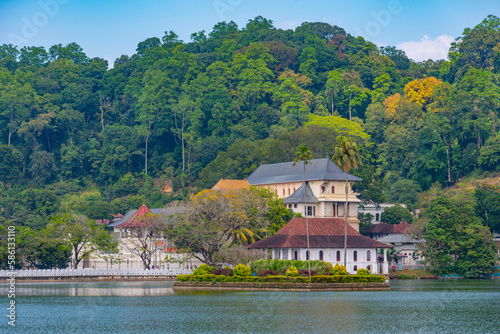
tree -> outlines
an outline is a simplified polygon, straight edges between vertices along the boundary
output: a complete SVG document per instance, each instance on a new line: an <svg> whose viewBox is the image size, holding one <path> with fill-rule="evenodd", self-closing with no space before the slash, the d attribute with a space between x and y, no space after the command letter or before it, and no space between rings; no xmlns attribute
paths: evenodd
<svg viewBox="0 0 500 334"><path fill-rule="evenodd" d="M414 218L412 214L409 209L402 206L398 204L394 205L394 206L385 208L381 215L381 222L392 224L398 224L402 222L412 223Z"/></svg>
<svg viewBox="0 0 500 334"><path fill-rule="evenodd" d="M100 257L114 257L117 252L118 243L111 233L105 230L104 226L97 224L83 215L71 214L66 213L52 217L51 221L44 232L61 240L65 244L71 246L73 251L73 263L75 270L82 259L94 254Z"/></svg>
<svg viewBox="0 0 500 334"><path fill-rule="evenodd" d="M356 142L352 138L348 138L343 136L337 136L337 142L334 146L335 155L332 157L332 161L345 171L346 179L346 185L345 189L346 193L346 201L344 211L345 224L344 245L344 266L348 267L347 266L347 223L348 201L349 186L348 183L348 174L351 168L357 168L361 163L361 159L359 154L359 150Z"/></svg>
<svg viewBox="0 0 500 334"><path fill-rule="evenodd" d="M268 223L265 218L268 209L266 199L253 190L243 189L224 194L218 191L205 190L199 193L192 198L187 212L178 216L170 222L166 234L178 247L204 263L211 265L215 264L215 256L226 246L232 243L235 231L246 229L253 231L260 228L267 227Z"/></svg>
<svg viewBox="0 0 500 334"><path fill-rule="evenodd" d="M500 187L487 184L482 184L475 189L474 196L477 202L476 214L482 221L484 226L489 227L493 232L500 233Z"/></svg>
<svg viewBox="0 0 500 334"><path fill-rule="evenodd" d="M140 257L143 263L144 269L150 269L151 260L158 249L159 242L164 239L163 234L168 226L167 218L159 214L146 213L146 215L140 218L138 222L136 222L135 226L130 228L130 233L127 237L127 242L125 242L125 246L131 254L135 255Z"/></svg>
<svg viewBox="0 0 500 334"><path fill-rule="evenodd" d="M368 233L372 225L373 215L369 213L358 212L358 213L357 217L360 222L359 226L359 230L360 234L365 235Z"/></svg>
<svg viewBox="0 0 500 334"><path fill-rule="evenodd" d="M307 195L306 170L306 165L311 164L312 154L309 150L306 145L299 145L298 150L294 153L293 167L296 163L303 162L304 178L304 206L306 221L306 230L308 259L309 277L311 277L310 260L310 256L309 233L308 223L307 202L307 198L306 193Z"/></svg>
<svg viewBox="0 0 500 334"><path fill-rule="evenodd" d="M475 212L475 204L468 194L463 194L458 197L451 198L440 195L430 200L423 213L423 237L425 241L419 245L419 250L431 270L437 273L449 273L454 271L462 275L466 278L478 278L485 275L491 274L496 255L495 247L488 228L481 225L479 219L470 213Z"/></svg>

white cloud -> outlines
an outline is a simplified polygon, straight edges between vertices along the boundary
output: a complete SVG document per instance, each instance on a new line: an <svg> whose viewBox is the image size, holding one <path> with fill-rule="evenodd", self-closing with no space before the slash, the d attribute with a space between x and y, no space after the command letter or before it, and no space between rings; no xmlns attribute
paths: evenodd
<svg viewBox="0 0 500 334"><path fill-rule="evenodd" d="M430 39L426 34L420 41L410 41L401 43L397 45L397 49L398 48L406 52L406 53L409 58L419 62L429 59L437 60L442 59L446 59L450 45L455 39L453 37L446 35L440 35L434 39Z"/></svg>
<svg viewBox="0 0 500 334"><path fill-rule="evenodd" d="M275 27L278 28L285 30L290 29L294 30L301 22L299 21L282 21L280 22L275 24Z"/></svg>

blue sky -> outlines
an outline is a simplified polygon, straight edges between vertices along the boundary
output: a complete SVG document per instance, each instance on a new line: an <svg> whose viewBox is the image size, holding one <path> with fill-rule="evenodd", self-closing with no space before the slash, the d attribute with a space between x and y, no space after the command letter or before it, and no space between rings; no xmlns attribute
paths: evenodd
<svg viewBox="0 0 500 334"><path fill-rule="evenodd" d="M9 43L23 46L28 45L49 47L54 44L75 42L82 46L89 57L103 57L111 63L122 54L133 55L138 43L150 37L162 37L165 31L173 30L185 41L189 41L191 33L203 30L209 32L217 22L233 20L242 28L248 20L260 15L272 20L276 28L293 29L305 21L324 22L342 27L349 33L356 36L360 35L379 45L395 45L405 50L410 57L418 61L430 58L437 59L445 57L449 43L462 34L464 28L475 26L489 14L500 16L500 0L454 0L363 0L357 1L315 0L191 0L180 1L160 0L141 1L123 0L0 0L0 44Z"/></svg>

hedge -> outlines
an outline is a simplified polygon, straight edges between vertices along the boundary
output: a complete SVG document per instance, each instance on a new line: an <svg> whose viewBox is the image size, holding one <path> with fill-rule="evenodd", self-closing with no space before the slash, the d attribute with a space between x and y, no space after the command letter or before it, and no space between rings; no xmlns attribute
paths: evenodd
<svg viewBox="0 0 500 334"><path fill-rule="evenodd" d="M373 275L369 276L349 275L324 275L312 276L310 282L308 277L289 277L281 275L261 277L257 276L229 276L208 274L204 275L192 275L181 275L177 276L177 281L184 282L259 282L282 283L346 283L380 282L385 282L385 278L382 276Z"/></svg>
<svg viewBox="0 0 500 334"><path fill-rule="evenodd" d="M264 259L250 262L250 267L252 271L257 273L264 270L271 270L281 272L285 272L292 266L296 267L299 271L302 270L308 270L309 268L308 261L294 260ZM315 271L319 274L330 274L333 268L330 263L318 260L311 260L310 263L311 271Z"/></svg>

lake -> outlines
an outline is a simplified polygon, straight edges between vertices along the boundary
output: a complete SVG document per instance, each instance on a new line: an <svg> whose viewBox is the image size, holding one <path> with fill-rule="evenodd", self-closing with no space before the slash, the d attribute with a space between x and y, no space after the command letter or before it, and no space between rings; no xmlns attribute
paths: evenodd
<svg viewBox="0 0 500 334"><path fill-rule="evenodd" d="M391 290L374 292L364 291L337 292L259 291L231 292L218 291L202 292L175 292L172 288L172 282L122 282L38 283L16 284L16 328L7 325L7 285L0 284L0 306L3 311L0 332L33 333L500 333L500 280L409 280L405 281L391 281Z"/></svg>

